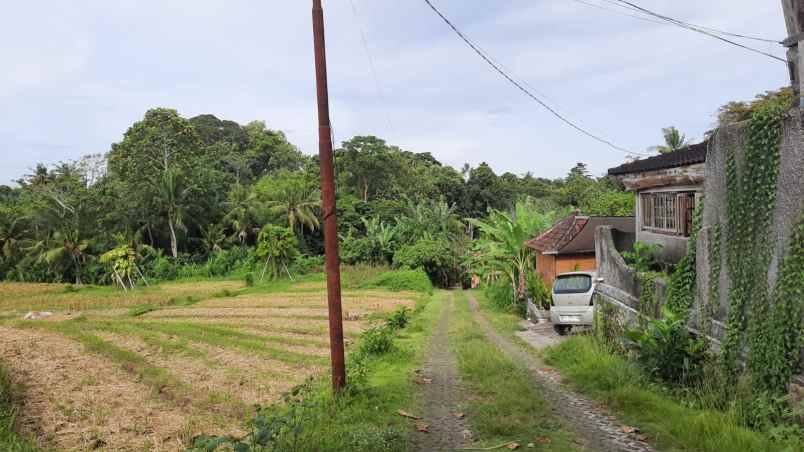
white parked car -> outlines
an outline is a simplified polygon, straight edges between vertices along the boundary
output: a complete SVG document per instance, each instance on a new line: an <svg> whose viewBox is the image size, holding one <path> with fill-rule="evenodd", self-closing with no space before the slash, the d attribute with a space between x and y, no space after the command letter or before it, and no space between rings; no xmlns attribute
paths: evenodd
<svg viewBox="0 0 804 452"><path fill-rule="evenodd" d="M575 326L592 326L594 314L593 296L598 279L595 272L570 272L558 275L554 282L552 290L552 303L550 311L551 320L557 333L564 336Z"/></svg>

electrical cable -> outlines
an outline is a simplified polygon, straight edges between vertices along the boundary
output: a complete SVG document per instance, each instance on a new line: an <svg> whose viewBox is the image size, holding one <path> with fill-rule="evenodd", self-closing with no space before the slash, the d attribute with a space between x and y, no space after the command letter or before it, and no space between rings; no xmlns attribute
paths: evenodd
<svg viewBox="0 0 804 452"><path fill-rule="evenodd" d="M455 26L441 11L436 8L430 0L423 0L456 34L495 71L501 75L508 81L530 98L538 103L550 113L561 121L577 131L620 152L633 155L647 156L648 154L638 153L619 146L590 132L571 121L551 107L530 91L500 67L490 56L485 53Z"/></svg>
<svg viewBox="0 0 804 452"><path fill-rule="evenodd" d="M708 31L701 27L678 20L646 9L626 0L605 0L610 3L615 2L630 6L632 9L663 20L669 23L674 24L688 30L697 32L737 47L741 48L750 52L756 53L787 64L787 60L767 52L750 47L725 38L711 31ZM765 39L763 38L755 38L758 39Z"/></svg>

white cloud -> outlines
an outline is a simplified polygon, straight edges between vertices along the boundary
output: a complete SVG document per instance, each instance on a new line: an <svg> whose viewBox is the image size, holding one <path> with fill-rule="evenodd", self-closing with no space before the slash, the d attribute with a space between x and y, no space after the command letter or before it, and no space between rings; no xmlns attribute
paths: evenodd
<svg viewBox="0 0 804 452"><path fill-rule="evenodd" d="M282 129L307 153L317 152L315 98L309 1L271 2L192 0L103 2L97 0L75 3L16 2L7 6L0 21L0 57L5 69L0 74L0 158L0 184L16 178L37 161L54 162L104 150L151 106L171 106L187 116L208 112L242 122L263 118L271 127ZM421 2L354 0L360 15L355 18L348 0L325 3L333 122L338 140L371 132L412 150L428 151L449 164L489 162L496 170L559 177L579 160L599 174L622 161L622 155L569 129L492 72ZM630 148L643 149L660 141L660 128L672 124L699 138L711 126L715 109L728 100L745 99L787 83L785 66L681 29L639 21L565 0L489 2L485 0L438 0L437 4L474 40L560 110L598 134ZM741 1L675 2L640 0L645 6L695 23L781 39L786 34L780 6L772 2ZM364 53L359 28L362 23L384 95L380 99ZM758 44L781 55L780 49Z"/></svg>

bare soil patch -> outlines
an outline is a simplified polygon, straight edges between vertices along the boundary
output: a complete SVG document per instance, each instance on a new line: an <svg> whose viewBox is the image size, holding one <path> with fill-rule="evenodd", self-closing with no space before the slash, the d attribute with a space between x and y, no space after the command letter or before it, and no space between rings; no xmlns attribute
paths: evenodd
<svg viewBox="0 0 804 452"><path fill-rule="evenodd" d="M202 423L168 402L155 399L148 387L133 380L132 376L119 367L87 352L76 342L54 333L0 327L0 356L9 368L15 381L24 387L19 423L23 434L30 436L42 447L60 450L89 450L96 449L122 451L135 450L181 450L184 442L197 432L218 430Z"/></svg>

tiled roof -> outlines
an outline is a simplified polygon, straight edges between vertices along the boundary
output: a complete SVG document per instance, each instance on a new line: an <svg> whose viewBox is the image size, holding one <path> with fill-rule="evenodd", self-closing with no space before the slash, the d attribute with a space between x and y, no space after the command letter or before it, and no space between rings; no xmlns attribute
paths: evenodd
<svg viewBox="0 0 804 452"><path fill-rule="evenodd" d="M610 225L621 231L633 233L635 229L635 222L634 217L585 216L576 211L567 217L558 222L552 227L540 235L526 242L526 246L543 253L559 254L570 253L580 253L593 252L595 248L594 231L600 225Z"/></svg>
<svg viewBox="0 0 804 452"><path fill-rule="evenodd" d="M627 163L608 170L608 175L620 175L672 168L705 162L708 145L708 140L703 142L693 145L668 153Z"/></svg>

